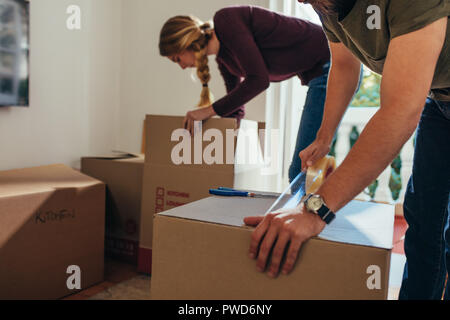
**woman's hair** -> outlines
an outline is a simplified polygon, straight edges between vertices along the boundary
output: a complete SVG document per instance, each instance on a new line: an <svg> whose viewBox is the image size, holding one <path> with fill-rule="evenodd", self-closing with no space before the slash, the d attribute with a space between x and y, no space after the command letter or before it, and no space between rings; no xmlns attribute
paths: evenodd
<svg viewBox="0 0 450 320"><path fill-rule="evenodd" d="M211 77L208 65L207 46L209 41L212 37L213 33L213 28L212 23L208 22L205 23L193 16L176 16L169 19L163 26L160 34L159 49L161 55L166 57L184 52L186 50L193 50L196 61L197 75L201 82L203 87L200 101L198 107L208 106L212 103L213 98L208 86Z"/></svg>

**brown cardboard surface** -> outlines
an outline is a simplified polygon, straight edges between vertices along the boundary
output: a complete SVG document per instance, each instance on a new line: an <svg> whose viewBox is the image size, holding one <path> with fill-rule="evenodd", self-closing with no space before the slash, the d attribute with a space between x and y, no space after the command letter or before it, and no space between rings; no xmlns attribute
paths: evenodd
<svg viewBox="0 0 450 320"><path fill-rule="evenodd" d="M146 120L146 155L145 159L146 163L157 164L171 166L180 166L173 163L171 156L175 146L179 144L182 139L176 140L174 136L172 140L172 135L176 129L182 129L182 126L184 117L174 116L163 116L147 115ZM199 147L203 151L207 145L211 144L212 141L203 141L202 136L198 134L190 139L191 151L190 164L181 164L182 167L198 169L200 167L205 170L233 172L234 164L216 164L206 165L202 159L197 159L201 162L196 164L196 159L194 155L195 148ZM222 151L225 158L227 145L225 142L227 129L236 129L236 119L224 118L221 119L213 118L203 122L202 129L203 133L210 129L214 129L220 131L224 140ZM195 141L201 141L198 143Z"/></svg>
<svg viewBox="0 0 450 320"><path fill-rule="evenodd" d="M88 157L82 158L81 163L81 171L86 174L102 181L106 184L106 227L105 231L106 239L106 244L105 251L107 255L135 264L137 263L137 257L139 242L139 235L141 215L141 206L142 186L144 159L144 155L138 156L130 155L126 158Z"/></svg>
<svg viewBox="0 0 450 320"><path fill-rule="evenodd" d="M105 186L100 182L63 165L53 165L0 172L0 299L56 299L77 291L67 289L66 281L70 275L66 273L68 266L77 265L81 270L81 289L85 288L103 280L104 248L104 208Z"/></svg>
<svg viewBox="0 0 450 320"><path fill-rule="evenodd" d="M262 152L264 155L265 147L265 139L266 127L266 123L264 122L258 122L258 134L260 138L260 143Z"/></svg>
<svg viewBox="0 0 450 320"><path fill-rule="evenodd" d="M93 185L98 183L98 181L73 170L68 170L69 168L61 164L56 164L56 165L10 170L1 172L0 181L0 197L17 196L15 195L46 191L55 189L56 188L78 188Z"/></svg>
<svg viewBox="0 0 450 320"><path fill-rule="evenodd" d="M313 238L303 245L294 271L288 276L281 275L274 279L256 271L255 261L248 258L248 250L252 229L242 226L242 217L249 215L258 215L271 203L266 199L252 199L212 197L156 215L153 248L153 269L151 291L153 299L387 299L391 249L376 247L392 240L393 233L390 216L395 214L386 207L364 208L365 204L356 203L350 210L341 212L343 221L345 214L362 223L344 224L336 228L336 232L340 233L342 241L338 242L317 238ZM367 245L354 244L354 234L364 233L371 228L361 230L365 216L376 214L376 218L369 219L368 224L377 220L377 227L386 240L373 243L371 236L361 237ZM370 275L368 268L374 265L380 268L381 288L370 290L367 285ZM354 212L367 209L366 214Z"/></svg>
<svg viewBox="0 0 450 320"><path fill-rule="evenodd" d="M152 249L153 229L153 214L184 205L188 203L209 197L209 189L220 186L229 187L233 187L233 175L222 171L211 171L200 168L168 167L164 165L152 164L145 164L144 173L144 180L142 204L142 209L141 238L140 246L148 249Z"/></svg>

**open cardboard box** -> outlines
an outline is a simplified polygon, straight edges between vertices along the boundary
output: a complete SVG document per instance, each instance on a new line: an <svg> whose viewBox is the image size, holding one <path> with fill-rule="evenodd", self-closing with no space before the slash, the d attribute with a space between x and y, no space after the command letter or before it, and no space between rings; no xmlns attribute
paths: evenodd
<svg viewBox="0 0 450 320"><path fill-rule="evenodd" d="M271 176L265 176L261 173L265 166L258 134L258 128L261 124L246 120L241 120L239 135L236 135L236 120L228 118L213 118L203 122L201 129L197 127L197 134L193 138L182 129L184 117L147 115L146 120L145 157L142 198L142 206L138 269L140 272L151 273L153 228L153 220L154 214L192 202L209 196L209 188L228 187L264 190L265 182Z"/></svg>
<svg viewBox="0 0 450 320"><path fill-rule="evenodd" d="M262 215L272 205L273 199L224 197L211 197L157 214L154 223L153 252L153 271L151 281L151 299L223 299L227 300L240 299L248 300L259 299L387 299L394 219L394 207L390 205L353 201L337 213L337 218L317 237L311 239L303 245L293 272L287 276L281 275L274 279L256 271L256 261L248 258L248 250L253 229L243 226L244 216Z"/></svg>

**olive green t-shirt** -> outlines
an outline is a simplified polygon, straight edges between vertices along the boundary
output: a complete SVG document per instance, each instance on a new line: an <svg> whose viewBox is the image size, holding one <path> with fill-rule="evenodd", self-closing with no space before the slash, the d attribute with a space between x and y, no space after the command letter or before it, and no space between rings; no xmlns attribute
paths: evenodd
<svg viewBox="0 0 450 320"><path fill-rule="evenodd" d="M341 42L370 69L377 73L382 74L384 64L387 54L389 44L391 39L420 29L443 17L450 17L450 0L357 0L352 10L340 22L337 15L320 15L325 33L331 42ZM450 20L447 25L447 32L445 42L437 64L431 88L431 97L437 100L450 101ZM373 5L379 6L379 26L374 19L369 17L377 17L375 11L367 9ZM368 19L370 25L372 29L368 29Z"/></svg>

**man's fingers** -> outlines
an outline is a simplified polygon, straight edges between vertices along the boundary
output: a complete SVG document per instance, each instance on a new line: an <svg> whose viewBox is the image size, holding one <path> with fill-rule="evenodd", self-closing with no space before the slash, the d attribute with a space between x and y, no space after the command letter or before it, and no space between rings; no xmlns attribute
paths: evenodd
<svg viewBox="0 0 450 320"><path fill-rule="evenodd" d="M276 277L278 273L281 261L287 244L290 238L290 234L286 231L285 231L280 232L280 233L276 243L273 250L269 269L269 273L268 273L270 277Z"/></svg>
<svg viewBox="0 0 450 320"><path fill-rule="evenodd" d="M264 218L264 216L248 216L250 217L245 217L244 220L245 225L250 226L257 226Z"/></svg>
<svg viewBox="0 0 450 320"><path fill-rule="evenodd" d="M282 273L286 275L287 274L292 271L298 256L298 254L302 244L302 240L298 238L292 238L288 250L285 261L282 267Z"/></svg>
<svg viewBox="0 0 450 320"><path fill-rule="evenodd" d="M303 170L309 165L307 164L311 157L315 149L310 147L307 147L307 148L300 152L299 155L301 159L302 170Z"/></svg>
<svg viewBox="0 0 450 320"><path fill-rule="evenodd" d="M306 161L305 165L308 167L312 166L316 161L318 156L317 157L318 152L317 154L317 149L314 150L314 151L309 157Z"/></svg>
<svg viewBox="0 0 450 320"><path fill-rule="evenodd" d="M310 153L309 148L307 148L305 149L299 153L299 157L301 158L302 162L306 161L309 156Z"/></svg>
<svg viewBox="0 0 450 320"><path fill-rule="evenodd" d="M258 254L257 259L257 263L256 263L258 271L263 272L265 269L267 263L267 259L275 241L278 235L279 227L278 223L272 223L269 228L269 229L265 235L263 240L261 243Z"/></svg>
<svg viewBox="0 0 450 320"><path fill-rule="evenodd" d="M274 216L273 214L269 214L265 216L252 233L250 247L249 251L249 255L252 259L256 258L258 251L259 245L262 239L269 227L271 221Z"/></svg>

